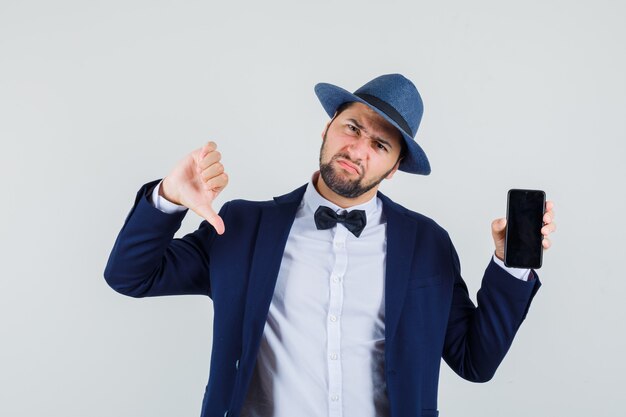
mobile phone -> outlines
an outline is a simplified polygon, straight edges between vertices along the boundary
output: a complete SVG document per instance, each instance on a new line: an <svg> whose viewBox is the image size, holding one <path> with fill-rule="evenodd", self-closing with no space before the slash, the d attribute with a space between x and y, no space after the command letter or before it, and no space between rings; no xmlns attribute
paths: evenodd
<svg viewBox="0 0 626 417"><path fill-rule="evenodd" d="M508 191L507 206L507 222L505 242L505 257L504 262L507 267L526 268L537 269L541 267L543 250L541 229L544 224L543 219L546 196L543 190L512 189Z"/></svg>

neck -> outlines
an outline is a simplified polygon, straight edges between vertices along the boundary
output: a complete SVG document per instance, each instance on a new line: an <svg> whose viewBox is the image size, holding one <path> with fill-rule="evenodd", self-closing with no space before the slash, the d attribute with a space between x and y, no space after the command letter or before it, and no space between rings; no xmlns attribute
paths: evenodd
<svg viewBox="0 0 626 417"><path fill-rule="evenodd" d="M313 184L320 195L329 201L344 209L364 203L370 200L376 195L379 186L377 186L356 198L348 198L340 195L331 190L322 179L318 172L313 180Z"/></svg>

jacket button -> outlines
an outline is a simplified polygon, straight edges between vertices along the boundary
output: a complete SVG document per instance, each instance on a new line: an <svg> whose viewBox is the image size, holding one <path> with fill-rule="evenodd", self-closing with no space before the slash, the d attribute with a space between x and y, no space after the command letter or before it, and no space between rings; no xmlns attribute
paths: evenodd
<svg viewBox="0 0 626 417"><path fill-rule="evenodd" d="M238 360L236 360L235 365L235 369L238 370L239 368L240 361Z"/></svg>
<svg viewBox="0 0 626 417"><path fill-rule="evenodd" d="M227 409L224 413L224 417L228 417L229 412Z"/></svg>

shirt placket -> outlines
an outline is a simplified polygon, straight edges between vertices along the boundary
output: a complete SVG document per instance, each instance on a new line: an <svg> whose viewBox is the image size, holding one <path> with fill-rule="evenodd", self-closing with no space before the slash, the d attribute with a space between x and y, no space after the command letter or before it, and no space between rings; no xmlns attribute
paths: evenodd
<svg viewBox="0 0 626 417"><path fill-rule="evenodd" d="M343 281L346 271L348 258L346 244L347 237L349 232L343 225L338 224L335 229L333 240L334 263L329 279L330 296L327 323L327 357L329 381L328 391L329 407L329 417L342 417L343 401L342 395L341 342L341 322L343 306Z"/></svg>

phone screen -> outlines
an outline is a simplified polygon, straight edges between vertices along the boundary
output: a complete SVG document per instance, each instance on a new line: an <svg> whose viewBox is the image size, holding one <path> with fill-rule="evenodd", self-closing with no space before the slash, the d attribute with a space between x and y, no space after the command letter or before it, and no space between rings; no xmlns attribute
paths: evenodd
<svg viewBox="0 0 626 417"><path fill-rule="evenodd" d="M505 244L505 265L509 267L530 268L540 268L542 263L542 238L541 229L543 225L543 217L545 206L545 192L538 190L531 190L511 189L508 194L506 239Z"/></svg>

